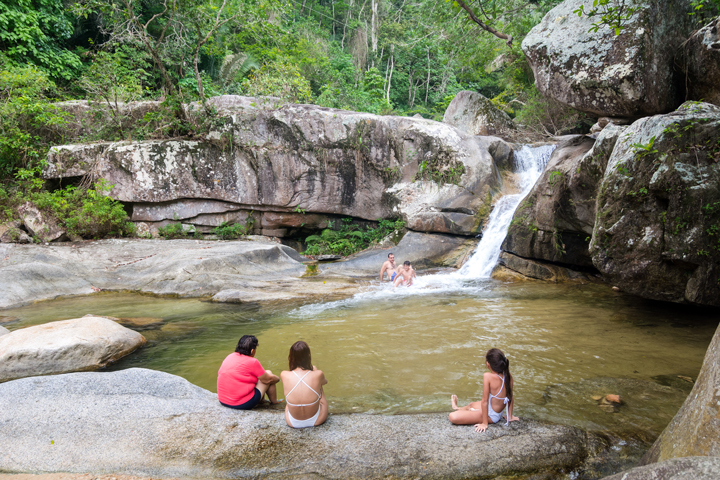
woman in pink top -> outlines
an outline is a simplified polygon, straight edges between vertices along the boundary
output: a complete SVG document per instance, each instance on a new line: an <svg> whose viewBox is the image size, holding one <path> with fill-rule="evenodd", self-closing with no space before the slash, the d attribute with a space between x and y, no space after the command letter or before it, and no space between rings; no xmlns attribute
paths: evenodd
<svg viewBox="0 0 720 480"><path fill-rule="evenodd" d="M275 384L281 379L269 370L264 370L258 360L254 358L258 344L257 337L250 335L244 335L238 342L235 352L227 356L223 362L218 372L217 388L219 401L223 405L234 409L249 410L258 405L266 394L273 405L278 403Z"/></svg>

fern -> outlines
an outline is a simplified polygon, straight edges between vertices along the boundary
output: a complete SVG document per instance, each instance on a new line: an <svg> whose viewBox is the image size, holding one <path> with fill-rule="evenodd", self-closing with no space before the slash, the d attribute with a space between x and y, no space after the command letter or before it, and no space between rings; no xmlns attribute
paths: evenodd
<svg viewBox="0 0 720 480"><path fill-rule="evenodd" d="M259 69L260 67L259 63L252 55L241 52L234 54L229 54L225 56L219 73L219 78L222 84L226 86L236 81L245 77L253 69Z"/></svg>

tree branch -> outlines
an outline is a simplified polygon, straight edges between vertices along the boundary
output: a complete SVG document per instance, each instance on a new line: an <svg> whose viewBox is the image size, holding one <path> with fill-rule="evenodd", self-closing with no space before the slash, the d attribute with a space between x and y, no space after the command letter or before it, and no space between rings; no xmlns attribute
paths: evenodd
<svg viewBox="0 0 720 480"><path fill-rule="evenodd" d="M508 47L512 47L512 43L513 39L511 35L506 34L502 33L487 25L478 18L470 7L461 0L455 0L461 8L465 10L468 14L472 21L478 25L484 30L490 33L499 38L503 39Z"/></svg>

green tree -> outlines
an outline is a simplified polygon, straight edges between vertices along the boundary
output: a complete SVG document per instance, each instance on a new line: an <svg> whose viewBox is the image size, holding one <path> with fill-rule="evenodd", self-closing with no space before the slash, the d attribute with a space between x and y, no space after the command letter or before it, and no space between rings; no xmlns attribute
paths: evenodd
<svg viewBox="0 0 720 480"><path fill-rule="evenodd" d="M4 0L0 5L0 49L9 61L16 65L32 64L54 79L72 80L82 65L80 59L76 54L66 48L65 42L73 33L72 18L65 9L62 0Z"/></svg>

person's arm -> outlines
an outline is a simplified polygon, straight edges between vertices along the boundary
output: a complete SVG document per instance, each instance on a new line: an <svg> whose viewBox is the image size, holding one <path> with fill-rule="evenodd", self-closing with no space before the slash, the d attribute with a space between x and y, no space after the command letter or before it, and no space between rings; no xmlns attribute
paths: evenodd
<svg viewBox="0 0 720 480"><path fill-rule="evenodd" d="M490 389L489 385L489 381L490 377L488 373L483 374L483 393L481 403L481 415L482 423L475 425L475 432L482 432L486 431L489 423L489 419L488 406Z"/></svg>
<svg viewBox="0 0 720 480"><path fill-rule="evenodd" d="M388 268L387 263L383 263L380 273L380 281L383 281L383 277L385 272L387 269Z"/></svg>
<svg viewBox="0 0 720 480"><path fill-rule="evenodd" d="M512 415L513 411L514 399L514 394L513 397L509 404L508 409L508 421L517 421L521 420L519 418ZM511 389L513 385L513 383L512 379L510 383L511 385Z"/></svg>
<svg viewBox="0 0 720 480"><path fill-rule="evenodd" d="M264 374L259 377L258 378L259 381L268 385L273 385L279 382L280 378L276 375L272 374L267 371Z"/></svg>

